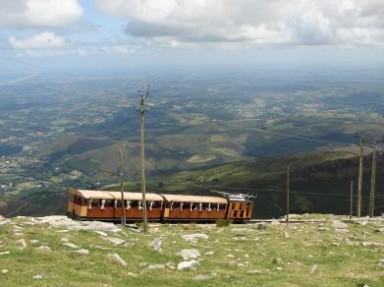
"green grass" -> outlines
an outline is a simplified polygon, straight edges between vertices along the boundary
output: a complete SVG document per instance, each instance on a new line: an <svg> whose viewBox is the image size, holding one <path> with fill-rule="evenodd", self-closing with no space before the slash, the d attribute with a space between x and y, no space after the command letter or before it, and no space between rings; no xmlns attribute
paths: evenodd
<svg viewBox="0 0 384 287"><path fill-rule="evenodd" d="M265 230L258 230L256 225L231 225L219 228L214 224L209 225L191 224L169 225L150 224L150 233L146 234L138 233L125 229L117 234L109 233L109 236L125 240L125 246L114 246L93 231L75 231L63 232L64 227L52 227L48 225L27 225L28 219L17 218L10 224L0 225L0 253L9 250L10 254L0 255L0 270L8 269L8 273L0 272L0 286L200 286L359 286L364 283L370 286L384 286L383 271L376 268L382 256L382 247L363 247L360 241L370 241L384 244L382 234L374 232L375 227L369 224L365 226L349 224L349 234L339 234L334 231L330 220L321 226L314 224L268 225ZM178 271L177 264L184 260L176 253L185 248L196 248L202 254L198 259L200 263L196 270ZM79 256L71 249L62 245L62 238L66 238L72 243L90 251L89 256ZM209 235L209 239L200 239L195 243L184 241L181 234L202 233ZM120 266L106 257L110 253L117 253L129 264L125 267ZM149 248L149 243L159 236L163 242L161 254ZM146 267L152 264L167 264L172 267L159 270L151 270ZM21 238L25 239L27 246L24 250L19 250L15 242ZM49 245L53 252L43 252L35 249L42 245ZM196 280L197 275L206 275L205 281ZM347 245L345 238L350 238L356 245ZM32 278L38 274L43 276L41 280ZM39 244L32 244L29 240L39 240ZM15 225L23 229L17 232ZM285 237L285 232L289 233L289 238ZM129 275L130 271L138 276Z"/></svg>

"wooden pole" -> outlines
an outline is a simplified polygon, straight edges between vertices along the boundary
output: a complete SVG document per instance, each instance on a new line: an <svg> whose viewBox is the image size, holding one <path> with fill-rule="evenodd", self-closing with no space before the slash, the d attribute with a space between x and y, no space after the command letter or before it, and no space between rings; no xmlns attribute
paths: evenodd
<svg viewBox="0 0 384 287"><path fill-rule="evenodd" d="M147 214L146 193L146 187L145 166L145 159L144 138L144 123L145 103L145 99L144 94L141 94L140 107L140 143L141 165L141 180L142 202L142 206L143 210L142 214L143 220L143 232L147 232ZM148 86L148 91L149 89L149 84Z"/></svg>
<svg viewBox="0 0 384 287"><path fill-rule="evenodd" d="M353 214L353 181L350 181L350 218L352 218Z"/></svg>
<svg viewBox="0 0 384 287"><path fill-rule="evenodd" d="M120 165L119 169L120 181L121 201L122 216L121 220L121 224L124 226L126 223L125 205L124 198L124 181L123 162L123 158L122 151L121 149L119 150L120 154Z"/></svg>
<svg viewBox="0 0 384 287"><path fill-rule="evenodd" d="M372 160L371 180L370 198L369 205L369 216L372 217L374 216L375 189L376 175L376 152L377 138L375 138L373 143Z"/></svg>
<svg viewBox="0 0 384 287"><path fill-rule="evenodd" d="M364 138L365 137L361 136L360 143L360 151L359 170L358 182L357 201L357 216L360 217L361 217L362 207L362 197L363 177L363 166L364 146Z"/></svg>
<svg viewBox="0 0 384 287"><path fill-rule="evenodd" d="M290 190L290 168L288 164L287 168L287 172L286 187L286 223L289 223L290 203L290 194L289 196Z"/></svg>

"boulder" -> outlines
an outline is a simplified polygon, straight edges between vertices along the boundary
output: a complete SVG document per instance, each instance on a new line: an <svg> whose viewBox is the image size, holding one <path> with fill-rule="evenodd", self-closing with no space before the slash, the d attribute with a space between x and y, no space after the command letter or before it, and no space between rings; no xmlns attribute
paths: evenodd
<svg viewBox="0 0 384 287"><path fill-rule="evenodd" d="M336 221L335 219L332 224L335 229L348 229L348 224L345 223L341 221Z"/></svg>
<svg viewBox="0 0 384 287"><path fill-rule="evenodd" d="M63 244L62 242L62 245L68 247L72 249L79 249L79 246L76 245L68 242L64 242Z"/></svg>
<svg viewBox="0 0 384 287"><path fill-rule="evenodd" d="M155 238L149 245L151 249L157 252L161 252L162 250L161 245L162 247L162 242L161 238Z"/></svg>
<svg viewBox="0 0 384 287"><path fill-rule="evenodd" d="M189 261L184 261L179 263L177 269L179 270L196 269L199 265L200 263L196 260L191 260Z"/></svg>
<svg viewBox="0 0 384 287"><path fill-rule="evenodd" d="M18 247L18 249L22 250L27 247L27 244L25 240L23 239L22 239L15 241L15 242Z"/></svg>
<svg viewBox="0 0 384 287"><path fill-rule="evenodd" d="M89 250L85 249L80 249L73 252L81 256L85 256L89 255Z"/></svg>
<svg viewBox="0 0 384 287"><path fill-rule="evenodd" d="M125 243L125 241L121 239L112 237L101 237L105 240L110 242L115 246L121 245Z"/></svg>
<svg viewBox="0 0 384 287"><path fill-rule="evenodd" d="M116 253L112 253L114 254L108 254L107 256L110 260L123 266L127 266L127 263Z"/></svg>
<svg viewBox="0 0 384 287"><path fill-rule="evenodd" d="M179 252L176 254L182 257L185 260L195 259L199 257L200 256L200 252L196 249L184 249Z"/></svg>
<svg viewBox="0 0 384 287"><path fill-rule="evenodd" d="M52 250L49 246L43 245L41 246L36 248L37 251L48 252L52 252Z"/></svg>
<svg viewBox="0 0 384 287"><path fill-rule="evenodd" d="M152 270L158 270L165 269L165 265L163 264L152 264L154 265L149 265L147 268L147 269Z"/></svg>

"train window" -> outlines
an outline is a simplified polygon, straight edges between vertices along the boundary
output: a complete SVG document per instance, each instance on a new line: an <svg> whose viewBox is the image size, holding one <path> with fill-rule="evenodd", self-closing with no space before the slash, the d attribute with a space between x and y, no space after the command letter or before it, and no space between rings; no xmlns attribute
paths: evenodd
<svg viewBox="0 0 384 287"><path fill-rule="evenodd" d="M237 210L234 210L232 213L233 217L237 217Z"/></svg>
<svg viewBox="0 0 384 287"><path fill-rule="evenodd" d="M74 200L75 204L82 205L83 203L83 198L78 196L75 196Z"/></svg>
<svg viewBox="0 0 384 287"><path fill-rule="evenodd" d="M131 207L134 208L138 208L139 204L139 202L135 200L133 201L131 201Z"/></svg>
<svg viewBox="0 0 384 287"><path fill-rule="evenodd" d="M114 205L114 201L110 199L106 199L108 200L105 200L105 207L113 207Z"/></svg>

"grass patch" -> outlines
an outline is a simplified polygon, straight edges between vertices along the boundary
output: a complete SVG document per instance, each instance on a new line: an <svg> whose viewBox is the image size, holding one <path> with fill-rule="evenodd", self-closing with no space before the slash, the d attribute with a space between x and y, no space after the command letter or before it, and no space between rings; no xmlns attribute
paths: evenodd
<svg viewBox="0 0 384 287"><path fill-rule="evenodd" d="M65 226L55 227L45 224L30 225L28 218L15 218L9 223L0 225L0 286L203 286L358 286L362 283L372 286L382 286L383 282L382 271L378 267L384 244L381 233L374 231L384 226L383 222L365 225L349 224L349 233L337 233L332 225L332 220L321 223L268 225L265 229L258 229L258 225L225 225L229 222L221 222L217 225L213 224L150 224L149 233L145 234L125 229L116 233L106 231L107 236L124 240L123 244L116 246L101 235L91 230L68 230ZM197 259L200 263L195 270L181 271L177 270L177 265L184 260L177 253L184 249L196 249L201 253ZM67 241L89 251L89 256L81 256L72 249L62 244ZM203 232L209 238L201 238L194 242L187 242L182 236ZM127 262L127 266L121 266L108 258L110 253L116 253ZM162 252L156 252L150 248L150 242L159 237L162 242ZM52 251L48 252L37 250L42 245L49 246ZM362 241L383 244L375 246L363 246ZM159 264L164 268L154 270L148 266ZM25 241L26 247L20 251L20 239ZM33 279L37 275L41 275L42 279Z"/></svg>

